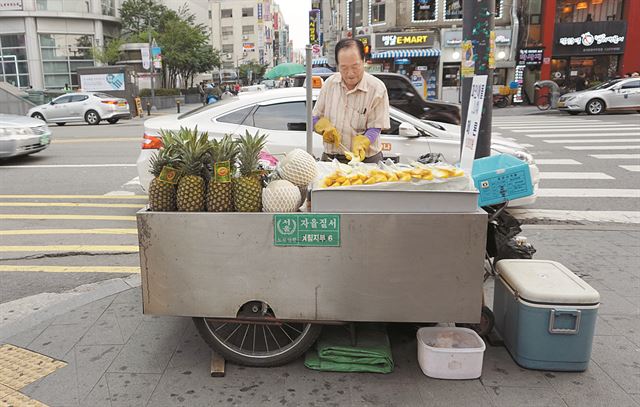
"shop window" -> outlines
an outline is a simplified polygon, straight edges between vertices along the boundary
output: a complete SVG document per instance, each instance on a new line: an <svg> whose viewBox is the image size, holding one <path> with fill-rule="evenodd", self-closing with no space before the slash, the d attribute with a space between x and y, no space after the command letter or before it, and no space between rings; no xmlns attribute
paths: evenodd
<svg viewBox="0 0 640 407"><path fill-rule="evenodd" d="M243 26L242 27L242 34L245 35L250 34L254 34L254 25L245 25Z"/></svg>
<svg viewBox="0 0 640 407"><path fill-rule="evenodd" d="M242 17L253 17L254 13L254 11L253 7L249 7L247 8L242 8Z"/></svg>
<svg viewBox="0 0 640 407"><path fill-rule="evenodd" d="M94 62L92 58L92 52L94 41L93 35L53 34L40 34L39 36L44 78L46 88L61 88L66 84L78 85L77 67L94 66Z"/></svg>
<svg viewBox="0 0 640 407"><path fill-rule="evenodd" d="M5 35L0 35L0 80L11 84L17 87L24 88L29 86L28 65L26 59L25 39L24 34L7 34Z"/></svg>
<svg viewBox="0 0 640 407"><path fill-rule="evenodd" d="M412 22L435 21L437 18L437 0L413 0L412 5Z"/></svg>
<svg viewBox="0 0 640 407"><path fill-rule="evenodd" d="M386 6L384 0L369 0L369 8L370 22L372 25L379 24L383 24L386 19Z"/></svg>
<svg viewBox="0 0 640 407"><path fill-rule="evenodd" d="M292 123L306 123L306 110L304 102L294 102L292 103L283 103L264 106L260 106L253 115L253 127L274 130L289 130Z"/></svg>
<svg viewBox="0 0 640 407"><path fill-rule="evenodd" d="M443 68L443 74L442 87L460 87L460 65L448 66L445 65Z"/></svg>
<svg viewBox="0 0 640 407"><path fill-rule="evenodd" d="M494 70L493 75L493 80L492 84L495 85L508 86L507 79L507 69L505 68L498 68Z"/></svg>
<svg viewBox="0 0 640 407"><path fill-rule="evenodd" d="M577 0L559 0L557 3L556 18L556 22L567 23L571 23L595 21L603 21L622 20L623 16L623 8L624 0L604 0L600 2L595 2L588 0L583 1Z"/></svg>
<svg viewBox="0 0 640 407"><path fill-rule="evenodd" d="M445 4L444 17L445 20L462 20L463 16L463 0L445 0ZM503 9L503 0L495 0L495 7L494 16L496 19L502 17Z"/></svg>
<svg viewBox="0 0 640 407"><path fill-rule="evenodd" d="M355 0L355 23L357 28L363 26L363 15L362 17L363 0ZM348 29L352 29L353 17L351 12L352 4L353 0L347 0L346 4L347 10L346 12L348 24Z"/></svg>
<svg viewBox="0 0 640 407"><path fill-rule="evenodd" d="M232 9L222 9L221 12L221 18L232 18L233 16Z"/></svg>

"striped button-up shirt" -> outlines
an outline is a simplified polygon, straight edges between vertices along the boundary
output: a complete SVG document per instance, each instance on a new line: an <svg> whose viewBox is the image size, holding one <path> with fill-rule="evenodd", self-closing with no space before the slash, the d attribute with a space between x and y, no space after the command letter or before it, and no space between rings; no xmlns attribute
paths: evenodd
<svg viewBox="0 0 640 407"><path fill-rule="evenodd" d="M386 87L382 81L370 74L365 72L363 78L354 89L348 90L339 73L330 76L324 83L313 111L314 117L327 117L342 135L342 144L351 151L352 138L359 134L363 134L369 129L386 129L390 128L389 109L389 102ZM365 156L370 157L381 151L380 137L376 136ZM344 154L344 149L328 143L324 143L325 152L329 154Z"/></svg>

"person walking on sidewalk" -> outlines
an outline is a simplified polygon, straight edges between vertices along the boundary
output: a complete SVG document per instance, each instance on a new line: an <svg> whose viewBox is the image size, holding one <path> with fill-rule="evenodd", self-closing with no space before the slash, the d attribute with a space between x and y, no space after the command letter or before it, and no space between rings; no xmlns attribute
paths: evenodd
<svg viewBox="0 0 640 407"><path fill-rule="evenodd" d="M383 157L380 140L381 130L390 128L389 101L386 87L382 81L364 71L365 52L362 42L354 39L342 39L335 45L335 57L339 72L326 80L321 90L313 111L314 130L323 136L324 147L323 162L337 159L342 162L348 162L344 151L350 152L361 161L368 163L378 163Z"/></svg>

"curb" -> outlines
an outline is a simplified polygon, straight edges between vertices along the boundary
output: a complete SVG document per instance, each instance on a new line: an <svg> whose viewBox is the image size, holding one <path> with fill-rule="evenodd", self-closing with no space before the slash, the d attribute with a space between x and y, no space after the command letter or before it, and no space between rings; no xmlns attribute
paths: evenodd
<svg viewBox="0 0 640 407"><path fill-rule="evenodd" d="M0 342L38 325L48 320L68 312L76 308L112 295L141 286L141 277L138 273L127 277L112 279L80 286L68 291L60 293L42 293L5 303L0 305L0 315L2 319L0 323Z"/></svg>

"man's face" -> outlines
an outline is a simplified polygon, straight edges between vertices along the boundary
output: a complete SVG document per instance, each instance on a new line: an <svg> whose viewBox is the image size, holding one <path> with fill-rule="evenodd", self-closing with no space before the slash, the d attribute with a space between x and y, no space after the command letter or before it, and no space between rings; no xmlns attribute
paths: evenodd
<svg viewBox="0 0 640 407"><path fill-rule="evenodd" d="M338 54L338 68L343 80L349 89L353 89L361 80L364 74L364 63L357 48L353 47L348 47L340 50Z"/></svg>

